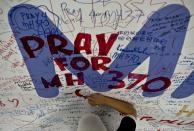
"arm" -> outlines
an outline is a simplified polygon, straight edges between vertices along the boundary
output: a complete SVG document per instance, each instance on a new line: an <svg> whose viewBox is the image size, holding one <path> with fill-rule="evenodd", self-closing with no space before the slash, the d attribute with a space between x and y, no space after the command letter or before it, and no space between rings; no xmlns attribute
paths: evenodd
<svg viewBox="0 0 194 131"><path fill-rule="evenodd" d="M93 94L88 97L88 101L90 105L94 106L99 105L104 105L109 106L126 115L131 115L135 117L137 116L136 111L132 104L121 100L116 99L106 96L103 95L98 93L95 93Z"/></svg>

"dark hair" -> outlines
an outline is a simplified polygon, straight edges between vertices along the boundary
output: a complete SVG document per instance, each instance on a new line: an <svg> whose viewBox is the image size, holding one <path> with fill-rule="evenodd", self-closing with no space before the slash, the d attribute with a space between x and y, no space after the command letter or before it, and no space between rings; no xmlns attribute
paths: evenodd
<svg viewBox="0 0 194 131"><path fill-rule="evenodd" d="M132 118L128 117L124 117L121 121L119 128L118 127L117 131L135 131L136 127L136 123Z"/></svg>

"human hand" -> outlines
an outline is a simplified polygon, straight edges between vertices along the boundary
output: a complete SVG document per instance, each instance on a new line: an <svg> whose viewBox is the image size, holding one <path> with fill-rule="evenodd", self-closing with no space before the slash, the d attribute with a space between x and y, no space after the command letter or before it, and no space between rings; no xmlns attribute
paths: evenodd
<svg viewBox="0 0 194 131"><path fill-rule="evenodd" d="M95 94L91 94L88 98L88 103L93 106L101 105L105 104L105 96L99 93L93 93Z"/></svg>

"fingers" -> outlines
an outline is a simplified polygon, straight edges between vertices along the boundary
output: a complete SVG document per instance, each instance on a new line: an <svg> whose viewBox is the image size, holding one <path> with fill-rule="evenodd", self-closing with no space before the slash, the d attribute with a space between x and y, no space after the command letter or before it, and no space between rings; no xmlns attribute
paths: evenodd
<svg viewBox="0 0 194 131"><path fill-rule="evenodd" d="M93 99L92 98L88 98L88 103L92 106L96 106L97 105Z"/></svg>
<svg viewBox="0 0 194 131"><path fill-rule="evenodd" d="M96 94L92 94L88 97L91 98L95 98L96 96Z"/></svg>
<svg viewBox="0 0 194 131"><path fill-rule="evenodd" d="M95 101L95 98L89 96L88 99L90 101Z"/></svg>
<svg viewBox="0 0 194 131"><path fill-rule="evenodd" d="M98 97L102 94L98 93L94 93L92 94L88 97L94 98Z"/></svg>
<svg viewBox="0 0 194 131"><path fill-rule="evenodd" d="M102 103L101 100L102 102L101 98L101 94L99 93L94 93L87 97L88 99L88 103L93 106L100 105Z"/></svg>

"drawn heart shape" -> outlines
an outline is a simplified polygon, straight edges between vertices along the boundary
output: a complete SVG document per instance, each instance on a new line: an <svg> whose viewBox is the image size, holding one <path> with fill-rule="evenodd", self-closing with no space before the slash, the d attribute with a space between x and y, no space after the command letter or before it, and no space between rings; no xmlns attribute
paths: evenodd
<svg viewBox="0 0 194 131"><path fill-rule="evenodd" d="M14 103L16 108L19 104L19 100L14 98L15 99L7 100L10 102ZM15 102L16 102L16 103L15 104Z"/></svg>

